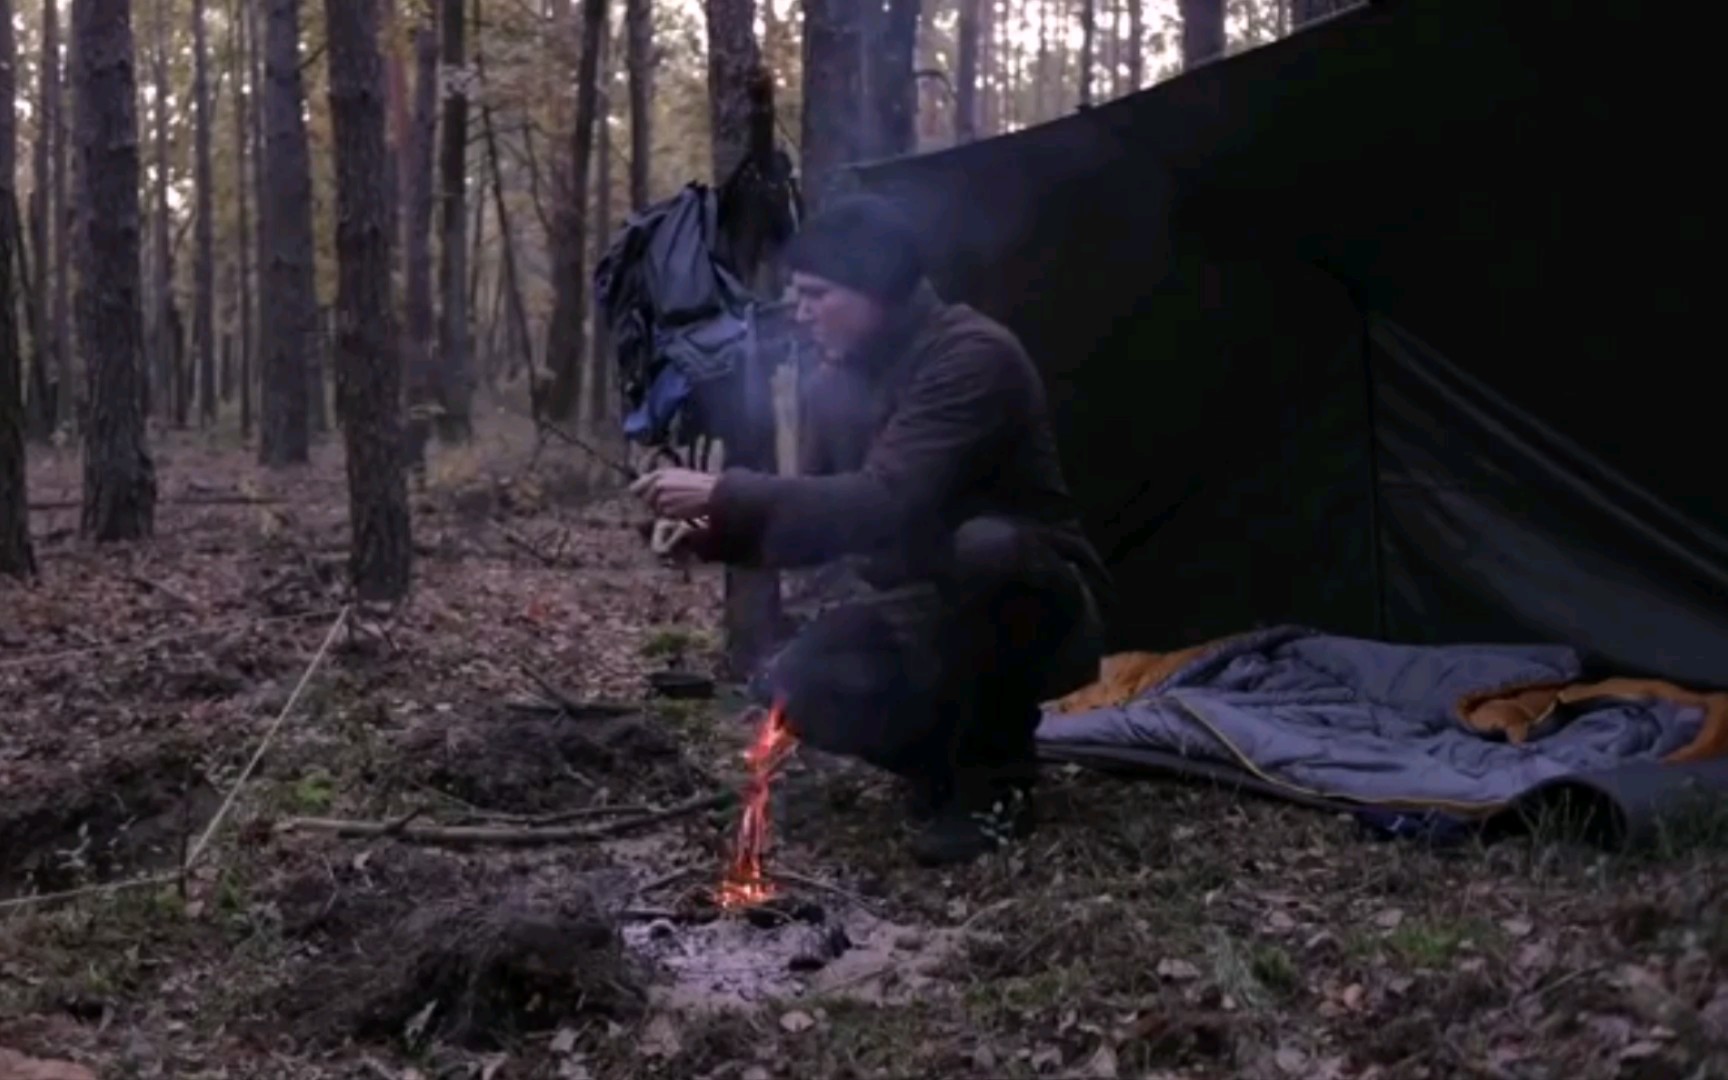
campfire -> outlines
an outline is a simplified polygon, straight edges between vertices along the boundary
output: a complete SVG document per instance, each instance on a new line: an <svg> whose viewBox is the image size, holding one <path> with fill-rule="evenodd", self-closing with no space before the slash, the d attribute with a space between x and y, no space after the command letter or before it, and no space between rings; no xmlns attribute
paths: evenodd
<svg viewBox="0 0 1728 1080"><path fill-rule="evenodd" d="M786 722L783 703L777 701L767 714L746 757L751 773L745 795L739 830L725 875L716 893L716 902L724 910L748 909L772 899L778 891L765 872L764 855L769 837L769 812L770 784L775 773L796 748L798 741Z"/></svg>

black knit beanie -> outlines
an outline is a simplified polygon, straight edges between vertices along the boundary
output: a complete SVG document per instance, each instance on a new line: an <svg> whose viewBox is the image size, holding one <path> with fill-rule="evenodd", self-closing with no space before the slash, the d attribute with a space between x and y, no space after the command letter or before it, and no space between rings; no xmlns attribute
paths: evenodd
<svg viewBox="0 0 1728 1080"><path fill-rule="evenodd" d="M794 237L785 254L788 269L811 274L856 290L889 305L903 301L912 294L925 276L925 267L913 227L894 204L878 196L854 195L836 199L811 218Z"/></svg>

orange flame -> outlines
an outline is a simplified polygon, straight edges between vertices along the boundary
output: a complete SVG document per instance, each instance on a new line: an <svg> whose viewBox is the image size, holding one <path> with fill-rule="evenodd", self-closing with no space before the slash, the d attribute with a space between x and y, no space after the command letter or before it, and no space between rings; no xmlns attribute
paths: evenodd
<svg viewBox="0 0 1728 1080"><path fill-rule="evenodd" d="M764 852L768 843L770 783L774 773L796 747L797 740L786 722L782 703L776 702L765 719L746 757L751 773L744 800L744 808L729 867L717 893L717 901L723 909L735 909L763 902L777 893L764 871Z"/></svg>

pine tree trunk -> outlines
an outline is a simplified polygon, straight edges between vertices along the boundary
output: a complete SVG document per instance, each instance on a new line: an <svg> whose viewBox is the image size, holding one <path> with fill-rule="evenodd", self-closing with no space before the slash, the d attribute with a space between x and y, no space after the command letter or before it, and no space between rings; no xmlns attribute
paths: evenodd
<svg viewBox="0 0 1728 1080"><path fill-rule="evenodd" d="M801 148L804 166L804 189L812 213L818 212L838 169L861 156L858 141L863 92L862 53L858 6L849 0L805 0L804 87Z"/></svg>
<svg viewBox="0 0 1728 1080"><path fill-rule="evenodd" d="M142 309L140 263L139 132L131 0L73 0L72 19L74 66L74 126L77 142L78 296L79 346L90 372L89 418L85 428L82 531L99 542L145 538L153 532L156 481L144 438Z"/></svg>
<svg viewBox="0 0 1728 1080"><path fill-rule="evenodd" d="M264 340L260 463L275 468L309 461L311 357L317 323L309 150L303 114L304 93L299 61L299 0L267 0L263 47L266 76L263 108L265 121L264 218L269 237L262 251L263 336Z"/></svg>
<svg viewBox="0 0 1728 1080"><path fill-rule="evenodd" d="M494 179L492 189L499 229L502 261L500 286L508 308L508 322L506 378L514 377L520 366L532 366L531 339L516 257L514 233L500 178L502 174L497 135L492 112L488 99L482 95L481 120L490 171ZM482 53L476 49L476 60L483 87L485 83Z"/></svg>
<svg viewBox="0 0 1728 1080"><path fill-rule="evenodd" d="M16 207L16 47L11 0L0 0L0 574L21 577L33 576L36 566L29 536L23 405L21 398L20 342L15 317L17 303L13 243L19 232L12 218Z"/></svg>
<svg viewBox="0 0 1728 1080"><path fill-rule="evenodd" d="M1182 54L1184 67L1188 68L1222 56L1225 50L1225 0L1178 0L1182 23Z"/></svg>
<svg viewBox="0 0 1728 1080"><path fill-rule="evenodd" d="M361 600L388 601L405 597L410 583L412 554L400 421L401 366L392 313L390 179L384 163L387 155L384 65L378 48L378 0L326 0L330 107L335 147L338 273L335 356L338 414L346 443L351 527L350 575Z"/></svg>
<svg viewBox="0 0 1728 1080"><path fill-rule="evenodd" d="M70 430L76 421L76 406L83 396L75 365L71 326L71 223L68 196L68 120L65 109L64 87L70 75L61 57L59 0L44 0L44 58L43 85L44 117L53 117L48 141L51 157L51 178L48 209L52 233L52 258L44 260L43 279L50 279L50 337L55 344L58 388L54 400L56 426ZM52 53L56 62L50 79L47 58ZM47 43L49 27L53 29L54 47Z"/></svg>
<svg viewBox="0 0 1728 1080"><path fill-rule="evenodd" d="M1094 84L1096 21L1096 0L1081 0L1081 41L1079 80L1079 105L1083 108L1088 107L1093 103Z"/></svg>
<svg viewBox="0 0 1728 1080"><path fill-rule="evenodd" d="M437 376L438 403L441 409L436 428L440 440L451 444L466 441L470 434L470 376L468 351L468 309L466 288L467 230L467 118L468 98L465 79L465 22L462 0L444 0L440 3L441 75L444 82L440 158L440 230L439 295L440 301Z"/></svg>
<svg viewBox="0 0 1728 1080"><path fill-rule="evenodd" d="M167 58L168 29L166 0L154 0L152 58L154 105L155 174L153 184L152 242L154 306L150 338L151 377L146 386L145 411L154 411L168 423L178 414L179 393L172 335L175 269L171 239L171 221L168 194L170 169L168 110L171 106Z"/></svg>
<svg viewBox="0 0 1728 1080"><path fill-rule="evenodd" d="M433 311L430 233L434 202L433 169L437 116L438 41L434 27L427 25L416 29L414 41L416 78L411 126L407 143L404 184L407 195L403 215L406 343L406 382L410 416L407 438L409 463L421 465L431 423L424 411L434 403Z"/></svg>
<svg viewBox="0 0 1728 1080"><path fill-rule="evenodd" d="M261 415L263 408L263 391L266 345L264 339L267 323L265 291L270 232L267 221L269 201L265 190L264 111L268 91L265 84L263 61L263 33L258 0L240 0L247 26L248 62L251 90L247 120L250 146L250 180L255 210L253 235L254 295L253 326L254 330L248 400L256 404L253 413ZM249 423L243 426L244 435L251 436L251 427Z"/></svg>
<svg viewBox="0 0 1728 1080"><path fill-rule="evenodd" d="M250 0L235 0L229 23L232 57L235 183L238 239L237 304L239 325L237 386L225 388L223 397L225 401L236 388L240 399L242 433L249 436L251 429L251 401L253 342L253 311L252 286L254 237L249 210L249 193L252 187L249 169L249 119L252 95L247 92L249 35L247 31L248 22L240 8L250 5Z"/></svg>
<svg viewBox="0 0 1728 1080"><path fill-rule="evenodd" d="M969 142L977 138L979 128L978 95L978 73L981 0L959 0L960 5L957 50L957 68L955 84L955 141L961 143Z"/></svg>
<svg viewBox="0 0 1728 1080"><path fill-rule="evenodd" d="M597 266L610 241L612 226L612 152L610 125L614 102L613 89L615 85L613 55L615 51L611 33L611 17L602 19L599 46L600 56L597 75L602 90L599 95L599 115L595 137L597 162L594 190L594 217L592 265ZM591 322L591 339L589 351L590 372L587 380L588 400L587 418L590 433L605 435L617 424L611 392L611 348L604 319L595 316Z"/></svg>
<svg viewBox="0 0 1728 1080"><path fill-rule="evenodd" d="M754 32L755 0L704 0L708 38L708 77L711 129L712 177L714 185L721 184L734 172L747 153L749 104L745 88L751 73L761 60Z"/></svg>
<svg viewBox="0 0 1728 1080"><path fill-rule="evenodd" d="M606 15L606 0L582 0L582 44L578 67L577 107L571 155L571 176L562 200L560 223L554 238L553 279L555 298L547 336L547 364L552 368L553 382L545 404L547 417L558 422L574 418L581 400L585 350L584 319L587 309L587 202L597 106L600 26Z"/></svg>
<svg viewBox="0 0 1728 1080"><path fill-rule="evenodd" d="M652 115L649 102L652 94L652 0L626 0L626 15L628 86L630 118L630 198L632 212L647 207L650 197Z"/></svg>
<svg viewBox="0 0 1728 1080"><path fill-rule="evenodd" d="M54 431L59 398L70 391L62 375L61 352L63 345L54 335L50 317L54 256L53 248L54 212L51 200L54 132L58 126L59 40L57 2L48 0L43 5L41 50L37 101L42 105L33 147L33 186L30 217L31 247L37 267L30 285L32 332L32 392L27 420L28 431L35 438L46 442Z"/></svg>
<svg viewBox="0 0 1728 1080"><path fill-rule="evenodd" d="M881 158L898 157L914 149L917 86L914 76L914 62L920 13L920 0L889 0L877 34L870 35L874 40L866 43L871 68L868 72L869 102L876 144L866 150L869 156Z"/></svg>
<svg viewBox="0 0 1728 1080"><path fill-rule="evenodd" d="M1127 0L1130 18L1130 42L1128 60L1130 89L1135 92L1145 87L1145 56L1144 52L1145 36L1144 11L1146 0Z"/></svg>
<svg viewBox="0 0 1728 1080"><path fill-rule="evenodd" d="M196 203L194 333L199 380L200 423L204 428L213 425L216 418L216 393L214 305L214 219L210 102L205 0L193 0L194 62L193 97L195 132L194 186Z"/></svg>

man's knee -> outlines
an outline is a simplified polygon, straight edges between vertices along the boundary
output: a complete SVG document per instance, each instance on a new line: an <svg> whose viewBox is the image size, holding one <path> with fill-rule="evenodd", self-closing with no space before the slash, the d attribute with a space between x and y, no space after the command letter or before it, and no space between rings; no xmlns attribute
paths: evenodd
<svg viewBox="0 0 1728 1080"><path fill-rule="evenodd" d="M1024 577L1031 561L1030 545L1034 542L1023 525L1000 517L982 516L966 520L954 533L954 560L956 576L963 582L997 584Z"/></svg>

